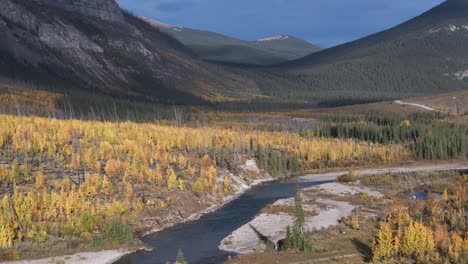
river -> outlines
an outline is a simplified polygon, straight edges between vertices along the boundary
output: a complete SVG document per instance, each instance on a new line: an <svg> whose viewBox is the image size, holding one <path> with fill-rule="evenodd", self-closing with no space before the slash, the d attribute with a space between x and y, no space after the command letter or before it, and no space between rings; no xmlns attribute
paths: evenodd
<svg viewBox="0 0 468 264"><path fill-rule="evenodd" d="M212 213L205 215L198 220L175 226L147 236L142 239L147 245L153 248L153 252L146 252L140 251L126 256L114 263L119 264L165 264L167 260L174 262L180 248L183 252L186 260L191 264L214 264L223 263L232 253L219 250L218 246L222 240L240 227L252 220L265 206L274 202L279 199L293 197L295 183L287 182L272 182L254 187L239 198ZM353 170L361 176L374 174L399 173L406 173L428 171L468 170L468 162L445 164L428 164L416 166L402 166ZM310 174L296 178L300 181L300 187L304 188L332 181L338 176L349 172L344 170L334 172Z"/></svg>
<svg viewBox="0 0 468 264"><path fill-rule="evenodd" d="M179 249L183 251L186 260L191 264L215 264L222 263L227 260L232 253L219 250L218 247L221 241L235 230L252 220L265 206L279 199L288 198L294 196L294 183L286 182L273 182L254 187L239 198L226 205L215 212L205 215L198 220L178 225L147 236L142 239L144 243L153 248L153 252L148 252L140 251L126 256L114 263L119 264L163 264L167 261L174 262ZM314 182L301 182L299 187L304 188L325 183L329 181L316 181Z"/></svg>

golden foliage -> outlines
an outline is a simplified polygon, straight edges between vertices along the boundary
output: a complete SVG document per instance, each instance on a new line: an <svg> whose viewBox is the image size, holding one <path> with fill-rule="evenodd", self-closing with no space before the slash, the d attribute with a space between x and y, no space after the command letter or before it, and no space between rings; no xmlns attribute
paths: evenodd
<svg viewBox="0 0 468 264"><path fill-rule="evenodd" d="M121 175L123 172L123 168L122 164L119 160L115 159L110 159L112 160L108 160L104 169L107 175L114 177Z"/></svg>
<svg viewBox="0 0 468 264"><path fill-rule="evenodd" d="M231 183L229 178L225 177L222 184L216 185L220 170L216 163L218 150L227 150L239 155L245 155L244 150L252 150L252 146L260 145L267 149L274 149L296 157L303 163L311 162L354 160L373 162L391 162L409 159L409 150L401 145L391 145L387 146L351 140L315 138L305 138L294 132L276 132L234 128L226 128L213 126L208 128L178 127L155 123L111 122L91 121L0 115L0 145L7 146L10 155L17 157L26 156L30 153L39 153L41 157L46 157L58 164L66 166L70 179L54 180L47 174L36 173L35 182L28 186L15 186L15 192L12 198L20 223L15 222L9 212L8 199L3 198L0 208L0 243L5 246L18 241L21 234L25 234L31 239L41 241L51 235L43 232L55 223L62 227L69 226L71 222L76 221L86 212L109 219L114 215L133 217L149 206L165 207L169 202L158 198L144 204L140 189L151 190L157 196L166 192L187 192L186 186L191 186L189 191L198 196L215 191L231 192ZM0 166L0 180L12 182L15 175L27 182L30 168L24 165L15 167L14 173ZM75 170L85 171L84 175L76 176ZM18 231L18 224L24 228L22 233ZM54 188L44 188L51 184ZM28 164L22 159L23 164Z"/></svg>
<svg viewBox="0 0 468 264"><path fill-rule="evenodd" d="M395 247L392 232L392 230L389 223L382 223L379 230L376 238L373 244L373 259L377 261L380 260L387 260L391 258L395 253Z"/></svg>

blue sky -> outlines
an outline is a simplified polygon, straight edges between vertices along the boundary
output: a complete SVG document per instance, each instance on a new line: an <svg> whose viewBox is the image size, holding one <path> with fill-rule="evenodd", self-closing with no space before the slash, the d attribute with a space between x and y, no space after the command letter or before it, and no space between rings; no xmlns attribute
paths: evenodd
<svg viewBox="0 0 468 264"><path fill-rule="evenodd" d="M268 36L284 34L293 35L324 47L329 47L363 37L368 35L391 27L410 19L443 2L443 0L116 0L122 7L138 15L146 16L167 23L185 27L208 30L247 40L252 40Z"/></svg>

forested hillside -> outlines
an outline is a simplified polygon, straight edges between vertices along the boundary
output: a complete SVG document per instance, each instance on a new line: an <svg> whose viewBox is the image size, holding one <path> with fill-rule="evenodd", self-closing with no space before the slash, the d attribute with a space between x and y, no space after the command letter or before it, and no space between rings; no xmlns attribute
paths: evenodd
<svg viewBox="0 0 468 264"><path fill-rule="evenodd" d="M141 19L158 28L162 31L172 36L191 49L205 60L216 62L232 64L253 65L269 65L276 64L300 58L320 50L319 47L298 38L291 36L284 35L265 38L254 41L246 41L216 33L208 31L181 27L165 24L149 18L141 17Z"/></svg>
<svg viewBox="0 0 468 264"><path fill-rule="evenodd" d="M259 72L255 77L252 73L250 76L257 79L263 93L270 96L288 98L293 101L298 100L317 101L323 104L349 104L349 102L362 102L378 100L386 100L462 89L468 87L467 67L468 53L466 47L468 43L468 0L448 0L435 8L411 20L396 27L356 41L321 51L301 59Z"/></svg>
<svg viewBox="0 0 468 264"><path fill-rule="evenodd" d="M0 21L0 83L26 83L28 87L39 88L61 93L86 93L92 97L103 94L150 102L186 104L205 104L213 102L239 102L251 104L278 103L318 105L344 105L402 98L463 89L467 84L468 71L466 45L468 41L468 0L450 0L414 19L392 29L346 44L318 52L299 60L273 67L246 67L221 65L205 62L181 43L140 19L121 10L113 0L102 0L106 5L81 9L69 1L52 2L44 0L30 1L1 0ZM256 64L274 64L279 52L290 51L298 56L306 54L302 41L289 36L270 37L241 46L230 38L211 34L201 36L187 30L188 38L195 41L188 46L195 46L210 56L204 59L217 61L224 56L241 59L235 63L244 63L242 57L264 62ZM215 48L199 44L200 37L218 43ZM274 57L269 53L275 50Z"/></svg>

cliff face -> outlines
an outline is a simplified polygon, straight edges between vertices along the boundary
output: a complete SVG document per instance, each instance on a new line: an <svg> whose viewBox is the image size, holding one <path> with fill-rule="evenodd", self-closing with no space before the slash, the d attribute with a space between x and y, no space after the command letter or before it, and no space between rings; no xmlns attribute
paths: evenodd
<svg viewBox="0 0 468 264"><path fill-rule="evenodd" d="M202 62L180 43L137 18L124 13L113 0L0 0L0 67L0 78L5 78L30 82L35 84L83 90L113 94L134 96L159 101L177 101L191 102L200 98L211 100L218 98L228 99L245 94L257 93L258 89L253 81L226 72L221 69Z"/></svg>

